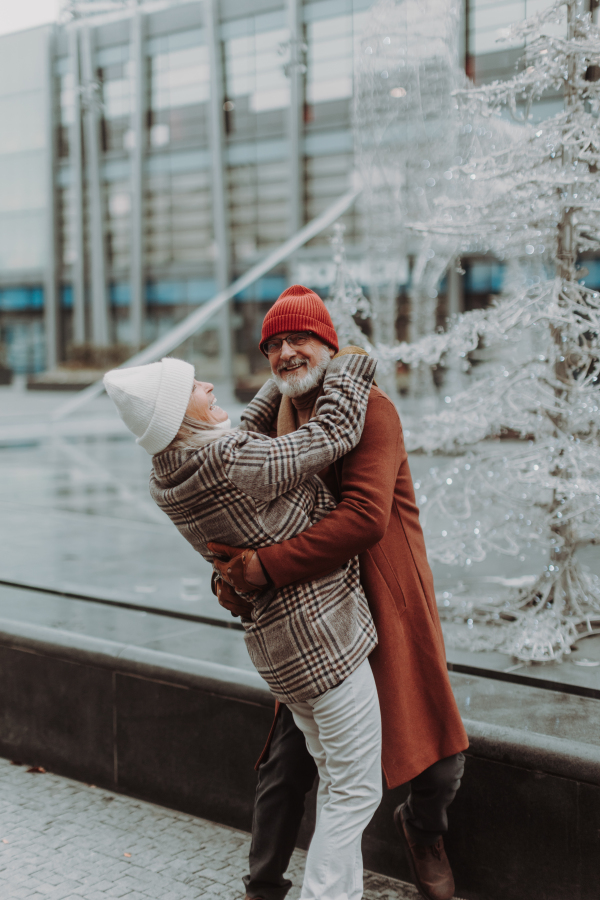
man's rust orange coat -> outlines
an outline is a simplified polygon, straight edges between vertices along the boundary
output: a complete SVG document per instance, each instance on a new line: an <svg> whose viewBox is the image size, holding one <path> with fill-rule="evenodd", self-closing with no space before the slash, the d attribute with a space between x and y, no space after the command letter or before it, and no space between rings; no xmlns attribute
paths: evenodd
<svg viewBox="0 0 600 900"><path fill-rule="evenodd" d="M360 555L361 580L377 627L379 644L370 657L379 695L383 729L382 764L387 786L391 788L407 782L436 761L466 749L468 741L449 682L443 638L434 594L433 579L427 556L398 413L389 398L377 387L371 389L363 435L356 448L321 474L340 503L333 512L299 536L259 551L260 561L277 587L318 577L344 564L351 556Z"/></svg>

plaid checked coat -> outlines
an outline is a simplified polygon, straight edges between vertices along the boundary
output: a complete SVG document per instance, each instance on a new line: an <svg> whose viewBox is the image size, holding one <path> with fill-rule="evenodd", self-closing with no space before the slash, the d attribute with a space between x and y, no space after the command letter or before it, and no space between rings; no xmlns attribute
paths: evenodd
<svg viewBox="0 0 600 900"><path fill-rule="evenodd" d="M193 547L209 561L213 558L206 545L210 541L257 549L296 536L327 515L337 504L317 473L356 446L362 434L369 393L376 365L368 356L348 355L330 362L314 419L295 432L273 440L262 432L275 416L281 395L273 381L268 381L244 412L241 428L200 449L173 450L154 455L150 486L151 495ZM252 620L242 620L250 658L278 701L289 702L311 699L340 683L358 667L377 645L376 631L360 581L358 558L354 558L335 570L308 583L266 590L257 597L244 595L253 602Z"/></svg>

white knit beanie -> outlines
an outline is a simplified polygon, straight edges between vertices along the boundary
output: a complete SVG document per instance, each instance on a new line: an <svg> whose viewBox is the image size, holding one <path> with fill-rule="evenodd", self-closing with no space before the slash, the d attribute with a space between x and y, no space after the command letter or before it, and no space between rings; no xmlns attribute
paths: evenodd
<svg viewBox="0 0 600 900"><path fill-rule="evenodd" d="M106 373L103 380L107 392L115 404L122 420L137 437L137 443L151 455L158 453L165 449L178 433L188 405L194 382L194 367L185 361L171 358L163 358L160 362L134 367L115 369Z"/></svg>

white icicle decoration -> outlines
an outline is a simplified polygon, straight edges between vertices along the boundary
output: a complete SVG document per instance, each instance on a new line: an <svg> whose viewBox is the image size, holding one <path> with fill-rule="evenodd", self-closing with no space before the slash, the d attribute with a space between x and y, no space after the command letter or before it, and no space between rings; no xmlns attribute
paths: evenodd
<svg viewBox="0 0 600 900"><path fill-rule="evenodd" d="M502 648L522 660L545 661L560 659L578 638L600 630L600 584L577 563L576 551L597 541L600 525L600 295L583 284L585 270L576 268L581 253L600 249L600 126L600 82L594 81L600 62L600 32L574 0L567 0L513 29L528 41L524 70L509 81L461 91L459 99L465 119L491 120L505 108L522 123L520 139L499 147L489 135L484 153L472 156L452 172L456 189L440 199L438 222L414 223L424 233L455 234L464 251L492 252L501 259L540 257L556 270L554 275L514 291L489 310L462 315L444 335L432 335L411 348L397 346L392 352L398 360L420 354L433 364L451 355L503 342L512 349L494 371L462 393L447 399L447 409L421 420L407 439L408 445L429 451L472 452L456 459L448 471L434 471L421 505L431 555L440 561L470 566L491 551L516 557L526 548L538 545L548 552L548 563L533 585L504 600L480 601L463 597L447 606L448 613L467 620L475 631L472 646ZM528 123L530 105L550 88L562 90L565 108L536 127ZM504 433L521 439L512 451L481 442ZM555 37L546 26L555 22L566 13L567 37ZM479 186L460 199L471 183Z"/></svg>
<svg viewBox="0 0 600 900"><path fill-rule="evenodd" d="M464 140L458 161L449 168L446 189L433 197L426 216L405 223L426 241L454 244L459 254L484 253L523 265L523 284L511 283L493 307L459 315L443 333L430 333L409 344L376 342L371 351L382 360L411 365L469 365L469 354L482 348L504 348L479 379L475 368L468 389L446 398L443 410L414 420L405 434L408 449L456 455L450 467L432 468L428 480L416 486L430 557L443 563L469 567L492 552L524 560L523 552L540 548L548 560L532 584L515 587L508 596L474 597L464 593L443 598L441 607L451 622L450 641L474 649L501 649L524 661L559 661L576 639L600 631L600 582L578 563L578 551L597 542L600 534L600 294L585 285L585 254L600 252L600 31L576 0L560 1L515 27L509 34L526 42L524 68L510 80L456 91ZM531 121L531 106L549 90L563 94L563 109L536 126ZM564 36L557 36L556 24L564 22ZM510 436L510 444L488 440Z"/></svg>

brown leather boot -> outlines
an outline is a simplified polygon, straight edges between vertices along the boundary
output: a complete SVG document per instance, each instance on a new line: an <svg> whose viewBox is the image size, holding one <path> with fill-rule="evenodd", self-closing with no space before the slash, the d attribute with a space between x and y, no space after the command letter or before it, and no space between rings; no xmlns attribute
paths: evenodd
<svg viewBox="0 0 600 900"><path fill-rule="evenodd" d="M394 811L394 822L404 848L414 881L421 895L427 900L449 900L453 897L455 888L453 876L445 850L442 837L434 845L418 845L411 837L404 822L403 814L406 804L402 804Z"/></svg>

